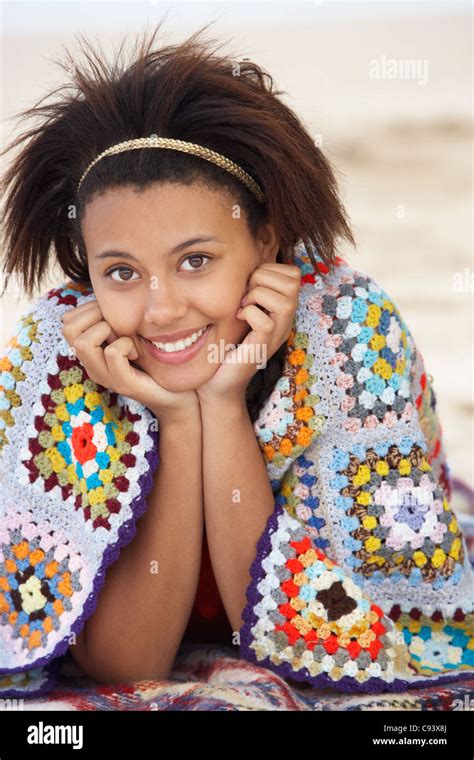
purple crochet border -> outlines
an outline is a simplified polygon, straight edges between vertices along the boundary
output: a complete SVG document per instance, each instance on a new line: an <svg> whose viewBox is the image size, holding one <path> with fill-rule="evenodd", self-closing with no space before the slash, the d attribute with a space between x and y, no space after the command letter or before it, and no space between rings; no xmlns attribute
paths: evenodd
<svg viewBox="0 0 474 760"><path fill-rule="evenodd" d="M250 568L251 581L247 589L246 596L248 603L242 613L243 624L239 632L240 636L240 644L239 651L243 657L261 667L266 667L286 679L297 681L309 682L315 688L330 688L335 691L348 692L378 693L387 692L399 692L415 688L421 688L432 685L447 684L473 678L473 671L460 671L457 675L425 678L416 682L412 682L401 679L396 679L392 682L388 683L378 678L372 677L364 683L360 684L350 676L345 676L338 681L333 681L327 674L323 673L312 677L306 667L294 672L289 663L274 665L269 656L261 660L257 659L255 651L249 647L252 641L251 628L256 624L258 619L254 609L262 597L256 585L261 581L262 562L271 550L271 534L277 529L279 516L283 513L283 506L278 504L267 520L266 527L257 544L256 556Z"/></svg>
<svg viewBox="0 0 474 760"><path fill-rule="evenodd" d="M149 430L148 433L152 439L154 445L145 455L149 468L138 478L139 493L131 503L132 517L118 529L118 539L116 543L107 547L104 551L101 565L93 581L93 588L85 602L82 615L77 618L71 629L72 633L79 634L88 619L96 608L99 594L105 582L106 571L109 566L118 559L121 549L131 542L136 533L136 521L146 512L147 502L147 497L153 486L153 475L160 461L158 451L159 434L157 430ZM0 672L0 676L23 672L45 666L45 672L49 677L47 683L42 685L39 689L12 689L4 690L0 688L0 698L7 697L22 697L39 696L50 692L57 681L56 677L61 663L56 659L66 653L69 648L69 643L63 639L52 652L28 665Z"/></svg>
<svg viewBox="0 0 474 760"><path fill-rule="evenodd" d="M21 698L38 697L48 694L56 685L58 681L58 675L63 663L64 657L57 657L47 665L43 667L43 672L42 674L43 680L46 676L46 680L39 688L7 689L0 689L0 700L4 698L21 697ZM10 671L2 675L7 675L14 671Z"/></svg>

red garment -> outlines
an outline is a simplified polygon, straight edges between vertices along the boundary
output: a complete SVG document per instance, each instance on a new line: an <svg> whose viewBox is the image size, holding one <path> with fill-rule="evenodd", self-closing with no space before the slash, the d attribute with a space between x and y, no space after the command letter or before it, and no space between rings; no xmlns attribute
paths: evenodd
<svg viewBox="0 0 474 760"><path fill-rule="evenodd" d="M232 644L232 630L223 605L212 568L206 534L204 528L201 565L197 591L191 614L182 640L219 642Z"/></svg>

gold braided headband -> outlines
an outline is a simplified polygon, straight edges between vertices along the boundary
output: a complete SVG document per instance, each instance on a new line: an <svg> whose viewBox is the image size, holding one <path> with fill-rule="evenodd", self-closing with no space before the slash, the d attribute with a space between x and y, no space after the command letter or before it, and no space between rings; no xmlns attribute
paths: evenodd
<svg viewBox="0 0 474 760"><path fill-rule="evenodd" d="M265 203L265 197L261 189L251 176L238 165L224 156L208 148L192 143L176 139L164 138L153 135L148 138L139 138L125 141L110 147L98 155L88 166L82 176L77 187L78 192L87 174L94 165L105 156L119 153L128 150L143 148L161 148L172 149L194 154L216 164L234 175L243 182L261 203Z"/></svg>

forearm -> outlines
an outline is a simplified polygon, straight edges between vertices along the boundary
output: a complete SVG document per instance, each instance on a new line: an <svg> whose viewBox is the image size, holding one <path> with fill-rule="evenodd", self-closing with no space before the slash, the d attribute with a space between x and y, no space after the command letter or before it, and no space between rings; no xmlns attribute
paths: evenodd
<svg viewBox="0 0 474 760"><path fill-rule="evenodd" d="M119 680L136 680L165 672L173 661L187 624L197 590L202 550L203 515L202 472L202 437L200 417L187 419L186 424L159 423L159 463L145 513L137 522L137 533L107 572L105 584L100 594L98 607L86 624L85 643L88 656L103 663L102 676L107 679L107 663L111 663L110 678L116 673Z"/></svg>
<svg viewBox="0 0 474 760"><path fill-rule="evenodd" d="M203 438L203 470L204 516L210 555L216 580L223 603L233 631L239 631L243 623L241 615L247 603L245 593L251 579L250 568L256 554L257 543L274 508L274 498L262 454L244 401L237 402L201 403L201 411Z"/></svg>

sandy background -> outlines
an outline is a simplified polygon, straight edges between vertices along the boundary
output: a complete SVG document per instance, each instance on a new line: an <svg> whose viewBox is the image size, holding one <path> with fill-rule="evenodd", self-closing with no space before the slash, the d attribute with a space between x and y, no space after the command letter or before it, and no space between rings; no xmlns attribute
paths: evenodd
<svg viewBox="0 0 474 760"><path fill-rule="evenodd" d="M186 24L185 4L169 14L163 39L166 43L181 39L209 20L217 19L209 34L230 41L224 52L253 58L271 73L288 103L297 112L333 162L338 172L359 248L342 252L353 266L373 276L395 300L414 335L434 381L449 462L453 473L473 485L473 401L472 218L472 40L470 6L451 3L414 7L381 4L379 10L352 3L350 13L332 12L329 3L280 6L273 14L271 5L240 8L226 3L202 12L193 8L192 18ZM30 105L63 80L61 72L50 59L60 57L63 44L74 46L74 35L78 32L98 38L104 50L112 50L127 30L135 32L162 17L162 8L155 3L138 4L133 24L118 23L112 32L94 22L90 4L66 3L77 11L88 10L89 15L78 12L69 27L48 36L41 33L41 25L30 34L16 32L27 27L25 9L2 15L2 142L12 138L15 112ZM29 303L12 289L2 300L0 342L4 347L16 319ZM398 78L372 78L370 72L390 59L396 60ZM401 65L407 59L418 61L418 75L403 79ZM64 276L53 271L46 287L61 282ZM454 287L456 275L466 277L461 292ZM52 4L44 4L43 15L53 20Z"/></svg>

